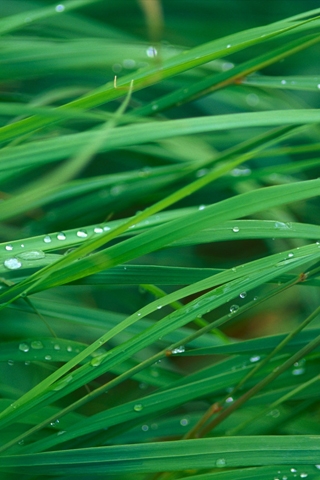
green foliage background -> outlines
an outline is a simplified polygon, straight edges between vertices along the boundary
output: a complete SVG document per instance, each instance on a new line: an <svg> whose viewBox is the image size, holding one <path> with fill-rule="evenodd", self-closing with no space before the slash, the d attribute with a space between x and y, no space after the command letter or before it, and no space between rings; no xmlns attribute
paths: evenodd
<svg viewBox="0 0 320 480"><path fill-rule="evenodd" d="M97 478L214 480L320 478L319 405L320 325L319 321L320 251L319 202L320 9L315 1L158 1L152 0L105 2L94 0L69 0L61 4L7 0L0 4L0 142L1 220L0 359L0 471L3 479L77 478L83 480Z"/></svg>

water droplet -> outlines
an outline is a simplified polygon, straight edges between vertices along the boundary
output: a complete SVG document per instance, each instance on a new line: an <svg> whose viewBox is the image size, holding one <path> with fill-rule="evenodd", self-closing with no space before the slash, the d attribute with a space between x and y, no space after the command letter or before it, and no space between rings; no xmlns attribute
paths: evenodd
<svg viewBox="0 0 320 480"><path fill-rule="evenodd" d="M57 433L58 436L62 435L66 433L66 431L62 430L58 432Z"/></svg>
<svg viewBox="0 0 320 480"><path fill-rule="evenodd" d="M315 465L315 466L319 471L320 469L320 465Z"/></svg>
<svg viewBox="0 0 320 480"><path fill-rule="evenodd" d="M304 472L303 471L300 475L300 478L307 478L308 476L308 474Z"/></svg>
<svg viewBox="0 0 320 480"><path fill-rule="evenodd" d="M157 56L157 51L155 47L151 46L147 48L146 53L149 58L153 58Z"/></svg>
<svg viewBox="0 0 320 480"><path fill-rule="evenodd" d="M296 376L303 375L305 372L305 368L296 368L292 370L292 375Z"/></svg>
<svg viewBox="0 0 320 480"><path fill-rule="evenodd" d="M156 309L161 309L162 307L162 305L160 305L156 307L158 308Z"/></svg>
<svg viewBox="0 0 320 480"><path fill-rule="evenodd" d="M20 260L17 258L9 258L4 261L4 265L7 269L11 270L15 270L21 268L22 264Z"/></svg>
<svg viewBox="0 0 320 480"><path fill-rule="evenodd" d="M216 462L216 467L221 468L225 467L226 465L226 460L223 458L219 459Z"/></svg>
<svg viewBox="0 0 320 480"><path fill-rule="evenodd" d="M103 231L104 231L102 227L95 227L94 229L94 233L101 234L99 233L103 233Z"/></svg>
<svg viewBox="0 0 320 480"><path fill-rule="evenodd" d="M319 85L318 83L317 88L320 89L320 84Z"/></svg>
<svg viewBox="0 0 320 480"><path fill-rule="evenodd" d="M240 228L239 230L239 227L235 226L236 227L233 227L232 231L235 233L239 232Z"/></svg>
<svg viewBox="0 0 320 480"><path fill-rule="evenodd" d="M64 5L60 4L55 7L56 12L60 13L64 11L65 9Z"/></svg>
<svg viewBox="0 0 320 480"><path fill-rule="evenodd" d="M59 344L55 344L53 347L55 351L56 350L57 351L61 349L60 345Z"/></svg>
<svg viewBox="0 0 320 480"><path fill-rule="evenodd" d="M158 105L154 104L153 106L152 104L152 110L154 111L158 109L159 108Z"/></svg>
<svg viewBox="0 0 320 480"><path fill-rule="evenodd" d="M66 235L62 232L61 232L57 234L57 239L61 241L66 240Z"/></svg>
<svg viewBox="0 0 320 480"><path fill-rule="evenodd" d="M149 430L149 429L148 425L144 425L140 428L143 429L141 430L145 432Z"/></svg>
<svg viewBox="0 0 320 480"><path fill-rule="evenodd" d="M293 367L292 374L296 376L301 375L305 373L305 366L306 360L303 358L297 362L294 363Z"/></svg>
<svg viewBox="0 0 320 480"><path fill-rule="evenodd" d="M59 424L59 420L57 419L55 420L51 422L50 421L50 426L57 426L55 425Z"/></svg>
<svg viewBox="0 0 320 480"><path fill-rule="evenodd" d="M225 47L228 48L232 47L231 46L231 44L229 44Z"/></svg>
<svg viewBox="0 0 320 480"><path fill-rule="evenodd" d="M18 255L20 259L21 258L27 260L36 260L45 258L45 254L43 251L39 250L32 250L34 251L29 251L23 252Z"/></svg>
<svg viewBox="0 0 320 480"><path fill-rule="evenodd" d="M249 106L255 106L259 103L259 99L258 95L254 94L255 93L251 93L246 96L246 101Z"/></svg>
<svg viewBox="0 0 320 480"><path fill-rule="evenodd" d="M295 473L298 471L294 468L292 468L291 467L290 472Z"/></svg>
<svg viewBox="0 0 320 480"><path fill-rule="evenodd" d="M244 167L239 167L235 168L230 172L232 176L237 177L242 176L246 176L251 174L251 169L243 166Z"/></svg>
<svg viewBox="0 0 320 480"><path fill-rule="evenodd" d="M72 352L72 347L71 346L67 346L67 350L68 352Z"/></svg>
<svg viewBox="0 0 320 480"><path fill-rule="evenodd" d="M49 361L53 358L49 355L46 355L45 358L45 360Z"/></svg>
<svg viewBox="0 0 320 480"><path fill-rule="evenodd" d="M232 305L230 308L230 313L233 314L239 309L239 306L235 304L236 305Z"/></svg>
<svg viewBox="0 0 320 480"><path fill-rule="evenodd" d="M83 230L79 230L76 235L80 238L86 238L88 236L87 232Z"/></svg>
<svg viewBox="0 0 320 480"><path fill-rule="evenodd" d="M226 398L225 403L232 403L234 401L233 397L229 396L231 397Z"/></svg>
<svg viewBox="0 0 320 480"><path fill-rule="evenodd" d="M282 79L284 80L281 80L281 84L284 85L287 83L286 80Z"/></svg>
<svg viewBox="0 0 320 480"><path fill-rule="evenodd" d="M29 345L25 343L21 343L20 345L19 343L19 350L23 352L28 352L29 350Z"/></svg>
<svg viewBox="0 0 320 480"><path fill-rule="evenodd" d="M290 258L294 257L294 255L291 251L289 254L288 252L288 258Z"/></svg>
<svg viewBox="0 0 320 480"><path fill-rule="evenodd" d="M172 354L176 354L185 352L185 347L182 345L176 348L171 351Z"/></svg>
<svg viewBox="0 0 320 480"><path fill-rule="evenodd" d="M96 356L98 357L94 357L91 361L90 364L94 367L95 367L100 365L102 361L102 357L100 356Z"/></svg>
<svg viewBox="0 0 320 480"><path fill-rule="evenodd" d="M288 478L285 474L282 478L282 480L287 480Z"/></svg>
<svg viewBox="0 0 320 480"><path fill-rule="evenodd" d="M50 236L48 235L46 235L43 239L44 243L51 243L52 240Z"/></svg>
<svg viewBox="0 0 320 480"><path fill-rule="evenodd" d="M205 209L205 205L200 205L198 209L199 211L200 209L200 211Z"/></svg>
<svg viewBox="0 0 320 480"><path fill-rule="evenodd" d="M259 355L255 355L255 356L250 357L250 362L253 363L257 362L259 361L261 357Z"/></svg>
<svg viewBox="0 0 320 480"><path fill-rule="evenodd" d="M32 341L31 344L31 348L36 349L42 349L43 347L43 345L41 341Z"/></svg>
<svg viewBox="0 0 320 480"><path fill-rule="evenodd" d="M109 231L111 228L107 226L104 226L103 229L105 231Z"/></svg>
<svg viewBox="0 0 320 480"><path fill-rule="evenodd" d="M195 175L198 178L205 176L209 171L208 169L204 168L199 170L198 170Z"/></svg>
<svg viewBox="0 0 320 480"><path fill-rule="evenodd" d="M283 230L287 230L292 228L292 224L290 223L279 222L275 222L274 227L274 228Z"/></svg>
<svg viewBox="0 0 320 480"><path fill-rule="evenodd" d="M123 67L122 66L120 63L116 63L112 65L112 69L115 74L116 72L116 74L121 72Z"/></svg>
<svg viewBox="0 0 320 480"><path fill-rule="evenodd" d="M110 190L110 195L115 196L119 195L125 190L125 186L123 185L117 185L113 186Z"/></svg>
<svg viewBox="0 0 320 480"><path fill-rule="evenodd" d="M241 296L239 297L243 299L246 298L247 294L247 293L248 292L243 291L245 292L241 292L239 296Z"/></svg>
<svg viewBox="0 0 320 480"><path fill-rule="evenodd" d="M280 415L280 411L277 409L273 409L275 410L271 410L267 415L268 416L270 416L274 418L278 418Z"/></svg>
<svg viewBox="0 0 320 480"><path fill-rule="evenodd" d="M6 245L5 248L5 250L10 251L14 250L13 249L13 246L11 245Z"/></svg>
<svg viewBox="0 0 320 480"><path fill-rule="evenodd" d="M189 424L189 420L186 418L184 418L180 420L180 425L183 426L187 426Z"/></svg>
<svg viewBox="0 0 320 480"><path fill-rule="evenodd" d="M14 364L14 360L10 360L9 358L8 363L9 366L13 366Z"/></svg>
<svg viewBox="0 0 320 480"><path fill-rule="evenodd" d="M65 378L63 378L55 384L53 389L54 391L58 391L64 388L72 379L73 378L72 375L69 375Z"/></svg>
<svg viewBox="0 0 320 480"><path fill-rule="evenodd" d="M133 408L135 412L139 412L143 410L143 408L142 404L135 404Z"/></svg>
<svg viewBox="0 0 320 480"><path fill-rule="evenodd" d="M234 68L234 64L231 62L224 62L222 65L222 71L226 71L231 69Z"/></svg>
<svg viewBox="0 0 320 480"><path fill-rule="evenodd" d="M136 64L135 60L131 59L124 59L122 63L124 68L128 69L132 69L135 68Z"/></svg>

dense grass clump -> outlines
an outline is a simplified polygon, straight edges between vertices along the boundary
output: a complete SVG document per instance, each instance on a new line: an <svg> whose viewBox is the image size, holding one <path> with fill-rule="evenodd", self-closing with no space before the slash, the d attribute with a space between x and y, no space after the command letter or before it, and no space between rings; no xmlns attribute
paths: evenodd
<svg viewBox="0 0 320 480"><path fill-rule="evenodd" d="M4 480L55 478L149 480L320 479L320 321L319 291L320 281L319 170L320 76L318 67L320 10L310 1L256 3L231 0L225 2L152 0L105 2L94 0L68 0L62 4L5 0L1 3L0 136L1 223L0 352L0 473Z"/></svg>

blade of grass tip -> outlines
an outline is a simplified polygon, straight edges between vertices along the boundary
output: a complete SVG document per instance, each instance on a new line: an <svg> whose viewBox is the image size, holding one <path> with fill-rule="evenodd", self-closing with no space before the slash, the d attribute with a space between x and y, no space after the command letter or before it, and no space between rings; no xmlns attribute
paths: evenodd
<svg viewBox="0 0 320 480"><path fill-rule="evenodd" d="M192 334L167 347L152 357L152 359L147 359L123 374L101 386L68 406L59 412L59 418L82 406L91 401L106 391L116 386L137 373L165 357L171 356L176 348L180 348L181 345L186 345L193 340L204 334L216 329L230 320L230 314L224 316L211 322ZM249 310L254 306L256 306L270 299L296 283L296 279L293 281L291 280L285 284L278 286L261 299L250 301L238 311L233 314L233 318ZM14 445L19 441L24 440L29 436L39 430L46 427L51 422L55 420L56 414L46 419L41 423L36 425L13 440L4 445L0 449L0 453ZM184 438L189 438L187 434ZM218 407L215 404L214 408ZM214 412L211 410L211 414Z"/></svg>
<svg viewBox="0 0 320 480"><path fill-rule="evenodd" d="M248 425L254 422L261 417L265 416L269 411L274 409L286 401L290 399L307 388L320 380L320 374L314 377L308 381L299 385L295 388L272 403L266 408L260 412L256 415L238 425L234 428L225 432L225 435L232 436L236 435L244 428Z"/></svg>
<svg viewBox="0 0 320 480"><path fill-rule="evenodd" d="M165 291L154 285L148 284L140 284L139 287L140 287L152 294L157 298L163 298L167 295ZM199 327L204 327L209 324L203 319L198 317L197 316L194 320L194 324L195 324ZM173 309L177 310L183 307L185 305L179 301L175 301L169 304Z"/></svg>
<svg viewBox="0 0 320 480"><path fill-rule="evenodd" d="M156 286L152 284L140 284L139 286L147 292L151 293L157 299L166 297L167 293L163 290ZM175 301L169 304L173 309L177 310L183 307L184 305L179 301Z"/></svg>
<svg viewBox="0 0 320 480"><path fill-rule="evenodd" d="M201 177L146 209L112 230L92 240L87 241L75 251L63 257L52 265L45 267L28 278L25 282L21 282L18 287L19 291L17 295L12 297L10 301L0 306L0 310L23 295L28 294L31 289L36 285L38 285L48 277L51 272L70 264L81 256L87 255L96 249L104 245L125 231L131 226L136 224L161 211L194 192L200 189L226 173L264 149L275 144L281 140L293 134L296 128L300 129L305 127L293 127L282 127L266 134L260 135L251 142L256 147L249 153L241 155L235 160L227 164L219 165L205 176ZM226 154L222 154L221 158L225 159L236 154L237 149L232 148ZM240 153L251 144L251 143L245 142L239 148Z"/></svg>
<svg viewBox="0 0 320 480"><path fill-rule="evenodd" d="M157 298L163 298L167 295L165 291L154 285L146 284L141 284L140 287L153 294ZM193 321L194 324L201 328L208 326L208 322L206 321L201 317L196 317ZM177 310L185 306L184 305L184 304L179 301L175 301L167 305L170 305L173 309ZM220 338L228 339L227 338L227 337L219 331L218 333ZM169 351L168 349L167 354L170 355ZM211 333L217 334L217 332L213 332Z"/></svg>
<svg viewBox="0 0 320 480"><path fill-rule="evenodd" d="M275 368L270 374L235 401L219 415L208 424L199 432L199 436L203 436L210 432L219 424L224 420L234 411L246 402L250 398L292 366L296 362L320 345L320 335L297 352L280 366ZM320 307L318 307L308 318L314 319L316 317L320 314Z"/></svg>

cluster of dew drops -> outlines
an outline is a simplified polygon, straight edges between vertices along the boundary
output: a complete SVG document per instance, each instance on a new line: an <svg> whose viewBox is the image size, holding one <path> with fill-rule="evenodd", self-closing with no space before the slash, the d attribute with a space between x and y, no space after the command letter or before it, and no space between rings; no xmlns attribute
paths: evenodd
<svg viewBox="0 0 320 480"><path fill-rule="evenodd" d="M21 244L17 247L20 251L14 256L12 256L4 260L3 264L6 269L11 270L17 270L23 266L23 261L32 261L39 260L45 258L45 253L42 249L26 250L24 252L25 244ZM43 243L48 247L55 239L61 242L67 240L67 235L63 232L59 232L53 238L53 235L45 235L43 238ZM110 227L106 226L102 227L97 225L93 230L93 234L100 234L109 231ZM85 240L88 236L88 232L84 229L79 229L76 233L77 239ZM13 252L16 247L10 244L5 246L5 250L8 252Z"/></svg>
<svg viewBox="0 0 320 480"><path fill-rule="evenodd" d="M304 472L299 473L297 469L292 467L291 469L290 467L290 472L287 474L283 474L280 470L278 471L276 476L274 476L273 480L290 480L291 478L304 479L308 478L308 473ZM319 470L320 470L320 465L315 465L315 468Z"/></svg>

